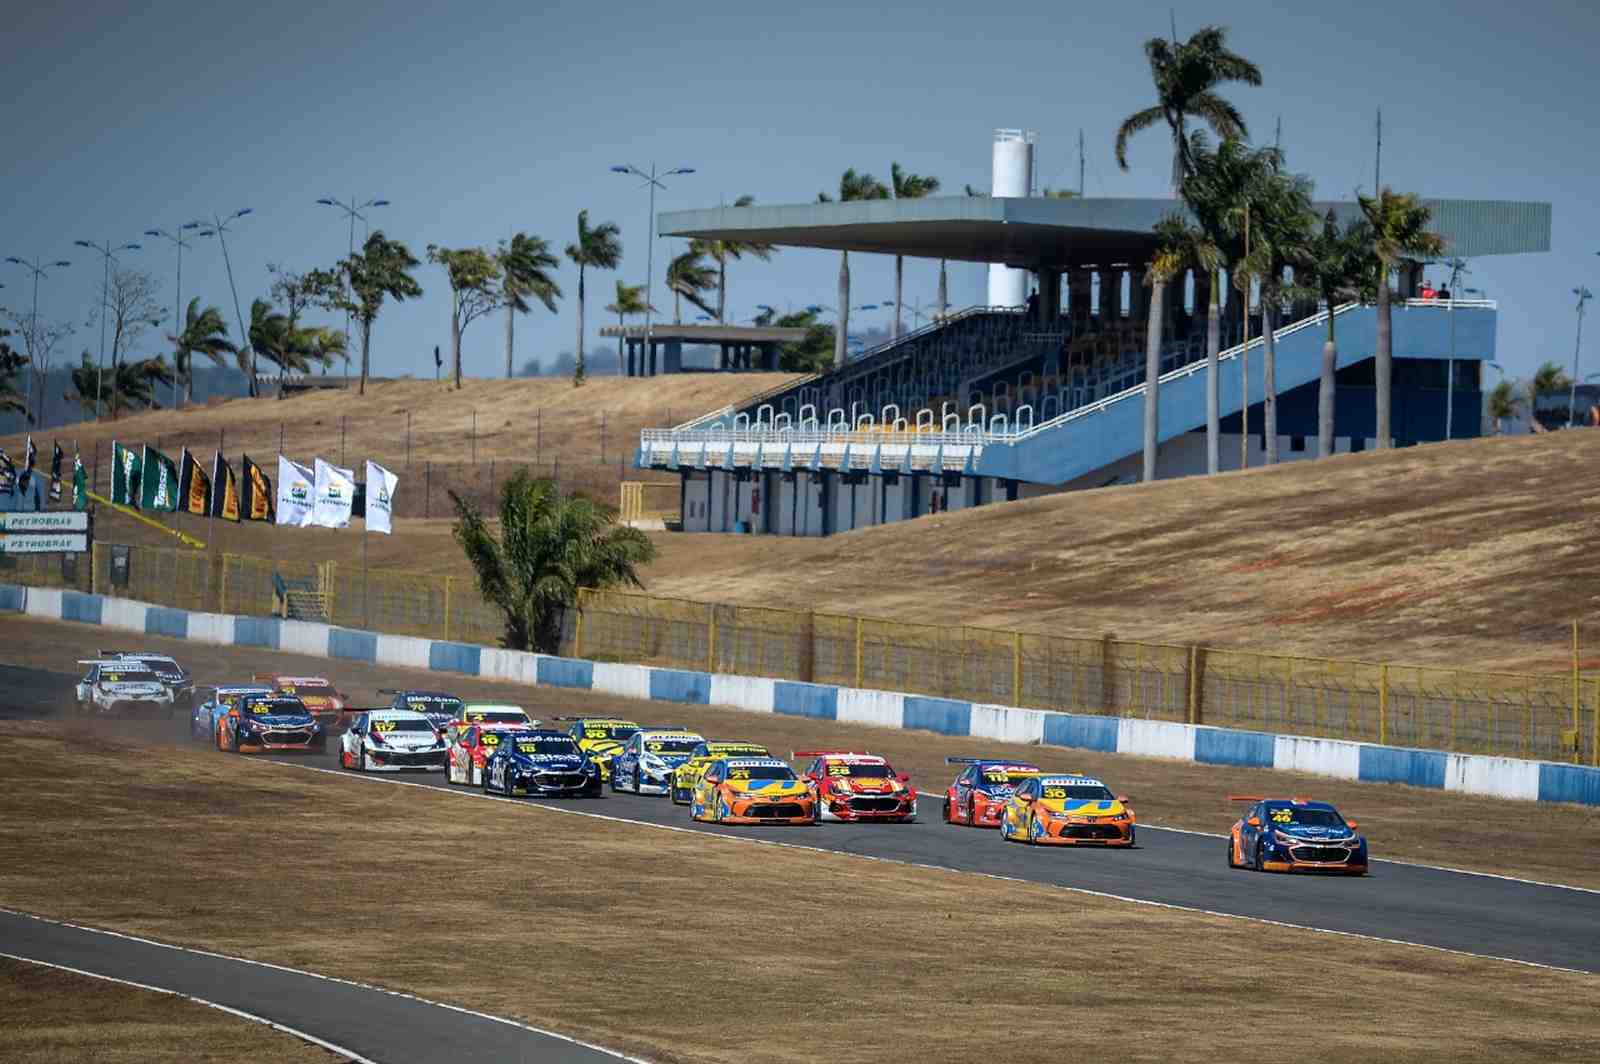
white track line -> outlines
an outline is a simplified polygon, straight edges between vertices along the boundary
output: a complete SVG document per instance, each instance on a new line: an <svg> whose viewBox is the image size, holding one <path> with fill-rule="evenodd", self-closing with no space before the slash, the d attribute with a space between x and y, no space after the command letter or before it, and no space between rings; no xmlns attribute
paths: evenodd
<svg viewBox="0 0 1600 1064"><path fill-rule="evenodd" d="M1495 961L1544 970L1588 976L1596 974L1585 970L1356 932L1333 929L1128 896L1087 888L1049 883L991 872L972 871L953 867L857 853L771 839L740 836L627 818L488 794L474 790L458 790L368 774L353 774L346 770L279 761L268 761L260 763L369 782L407 787L464 798L502 802L518 808L650 828L737 843L789 849L996 880L1071 892L1125 903L1263 925L1288 928L1341 937L1410 947L1451 955Z"/></svg>
<svg viewBox="0 0 1600 1064"><path fill-rule="evenodd" d="M1527 885L1600 895L1600 889L1530 879L1516 876L1392 859L1370 858L1372 864L1388 864L1463 875L1495 879ZM1228 834L1198 831L1152 824L1141 824L1140 828L1219 839L1229 838Z"/></svg>
<svg viewBox="0 0 1600 1064"><path fill-rule="evenodd" d="M214 958L317 979L401 998L516 1028L608 1055L631 1064L653 1064L647 1059L624 1054L612 1049L516 1020L425 998L418 995L312 971L191 947L183 946L121 932L59 920L32 913L0 907L0 913L36 920L45 923L189 954ZM321 1042L312 1036L284 1027L286 1031L344 1053L350 1051ZM239 1011L238 1014L276 1027L281 1025ZM238 1011L196 998L201 1003L231 1012ZM144 987L182 997L186 995L156 987ZM352 1059L374 1063L351 1052ZM313 768L312 771L334 771ZM18 960L33 960L19 956Z"/></svg>
<svg viewBox="0 0 1600 1064"><path fill-rule="evenodd" d="M162 994L174 996L277 1030L334 1053L358 1064L379 1064L345 1047L259 1015L241 1010L202 998L165 988L6 952L0 952L0 956L18 961Z"/></svg>

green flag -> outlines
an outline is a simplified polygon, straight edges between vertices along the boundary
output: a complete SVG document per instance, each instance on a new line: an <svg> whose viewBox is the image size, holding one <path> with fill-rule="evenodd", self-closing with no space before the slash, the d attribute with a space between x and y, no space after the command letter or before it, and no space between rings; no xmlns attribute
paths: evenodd
<svg viewBox="0 0 1600 1064"><path fill-rule="evenodd" d="M179 473L177 466L171 459L147 444L144 449L140 499L140 508L148 511L159 512L177 512Z"/></svg>
<svg viewBox="0 0 1600 1064"><path fill-rule="evenodd" d="M86 510L88 502L86 470L81 459L81 454L75 445L75 450L73 466L73 506L75 510Z"/></svg>
<svg viewBox="0 0 1600 1064"><path fill-rule="evenodd" d="M139 453L113 441L113 454L112 503L136 507L140 506L140 489L143 464Z"/></svg>

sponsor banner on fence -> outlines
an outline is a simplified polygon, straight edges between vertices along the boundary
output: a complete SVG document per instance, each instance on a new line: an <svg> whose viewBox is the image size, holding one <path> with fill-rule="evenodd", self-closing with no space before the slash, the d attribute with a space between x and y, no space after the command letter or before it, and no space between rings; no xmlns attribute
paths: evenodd
<svg viewBox="0 0 1600 1064"><path fill-rule="evenodd" d="M276 524L281 526L306 527L312 524L315 489L315 473L281 455L278 460L278 486L276 508Z"/></svg>
<svg viewBox="0 0 1600 1064"><path fill-rule="evenodd" d="M365 483L366 489L365 520L367 530L388 534L392 533L392 503L398 480L398 476L369 459L365 467Z"/></svg>
<svg viewBox="0 0 1600 1064"><path fill-rule="evenodd" d="M320 458L315 458L315 496L312 513L309 524L329 528L346 528L350 522L355 491L354 471L334 466Z"/></svg>
<svg viewBox="0 0 1600 1064"><path fill-rule="evenodd" d="M0 554L67 553L82 553L88 551L88 537L83 533L9 533L0 537Z"/></svg>
<svg viewBox="0 0 1600 1064"><path fill-rule="evenodd" d="M88 528L88 514L84 512L65 511L61 512L9 513L0 514L0 531L16 533L22 532L39 533L87 532Z"/></svg>

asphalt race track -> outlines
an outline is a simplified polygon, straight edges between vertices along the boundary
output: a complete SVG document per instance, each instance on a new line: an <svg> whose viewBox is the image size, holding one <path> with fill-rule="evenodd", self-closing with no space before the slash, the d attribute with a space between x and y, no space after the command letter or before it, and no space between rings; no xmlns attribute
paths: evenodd
<svg viewBox="0 0 1600 1064"><path fill-rule="evenodd" d="M1588 972L1600 972L1600 893L1376 860L1366 878L1270 875L1226 868L1224 838L1140 826L1138 847L1130 851L1031 847L1000 842L997 832L946 825L940 819L942 791L924 795L915 824L748 828L695 824L665 798L610 794L603 799L539 802L555 808L650 824L745 837L1104 893L1112 896ZM509 1025L371 989L82 932L8 915L0 919L0 950L204 996L226 986L244 1008L383 1060L482 1060L597 1061L617 1058ZM0 718L44 715L59 704L72 677L0 665ZM185 742L187 721L122 723L130 734L156 741ZM439 772L362 775L363 786L387 780L455 790L467 801L476 789L448 786ZM275 756L289 770L342 772L332 752L322 757ZM1262 949L1279 949L1272 926L1259 927ZM936 788L946 781L921 781Z"/></svg>

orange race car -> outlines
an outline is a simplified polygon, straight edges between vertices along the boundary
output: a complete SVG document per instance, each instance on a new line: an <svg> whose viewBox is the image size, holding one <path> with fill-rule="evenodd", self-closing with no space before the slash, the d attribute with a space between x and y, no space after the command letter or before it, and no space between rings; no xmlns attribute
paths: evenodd
<svg viewBox="0 0 1600 1064"><path fill-rule="evenodd" d="M691 816L694 820L728 824L814 824L818 818L817 788L808 781L799 779L785 761L769 758L735 757L711 761L695 785L691 801Z"/></svg>
<svg viewBox="0 0 1600 1064"><path fill-rule="evenodd" d="M1135 817L1124 796L1116 796L1098 779L1082 775L1037 775L1024 780L1006 803L1000 825L1001 839L1032 844L1130 847L1135 844Z"/></svg>

